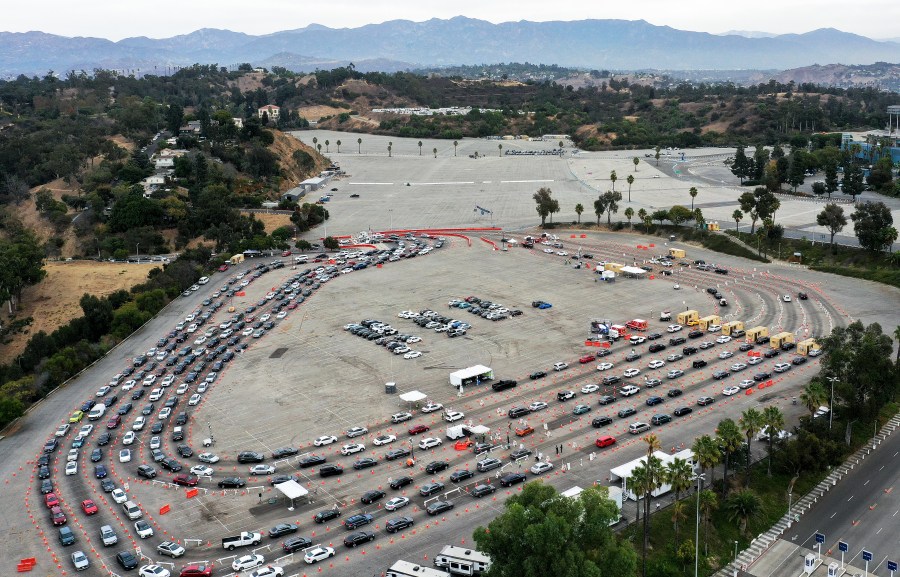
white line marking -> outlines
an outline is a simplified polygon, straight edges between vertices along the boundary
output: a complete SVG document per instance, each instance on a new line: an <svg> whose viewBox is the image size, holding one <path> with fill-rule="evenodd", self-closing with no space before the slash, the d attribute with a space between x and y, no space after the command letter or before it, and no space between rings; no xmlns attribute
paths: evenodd
<svg viewBox="0 0 900 577"><path fill-rule="evenodd" d="M499 181L502 183L535 183L556 182L552 179L536 179L534 180L507 180Z"/></svg>
<svg viewBox="0 0 900 577"><path fill-rule="evenodd" d="M395 183L391 182L351 182L347 184L354 185L392 185Z"/></svg>

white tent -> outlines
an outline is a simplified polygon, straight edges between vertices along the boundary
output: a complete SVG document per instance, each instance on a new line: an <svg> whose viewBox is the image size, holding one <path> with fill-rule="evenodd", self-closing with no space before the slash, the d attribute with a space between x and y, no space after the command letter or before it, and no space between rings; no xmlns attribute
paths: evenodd
<svg viewBox="0 0 900 577"><path fill-rule="evenodd" d="M309 491L297 482L293 480L288 481L276 484L274 487L292 501L289 510L294 511L294 500L303 497L308 497Z"/></svg>
<svg viewBox="0 0 900 577"><path fill-rule="evenodd" d="M457 387L464 385L473 384L478 381L489 380L494 378L492 369L482 365L476 365L450 373L450 384Z"/></svg>
<svg viewBox="0 0 900 577"><path fill-rule="evenodd" d="M620 270L621 274L623 274L635 277L640 277L646 274L645 270L637 267L631 266L625 266Z"/></svg>
<svg viewBox="0 0 900 577"><path fill-rule="evenodd" d="M634 469L645 464L647 459L646 455L639 458L614 468L610 470L610 482L614 483L621 480L623 493L628 499L637 500L637 497L628 485L628 482ZM693 453L690 449L686 449L675 454L671 454L660 451L654 451L653 456L657 458L662 462L662 466L665 466L676 458L680 458L686 460L694 466L694 460ZM652 492L653 497L657 497L671 490L670 484L664 484Z"/></svg>
<svg viewBox="0 0 900 577"><path fill-rule="evenodd" d="M416 390L417 391L411 391L400 395L400 398L402 401L412 403L421 401L427 398L427 395L421 392Z"/></svg>

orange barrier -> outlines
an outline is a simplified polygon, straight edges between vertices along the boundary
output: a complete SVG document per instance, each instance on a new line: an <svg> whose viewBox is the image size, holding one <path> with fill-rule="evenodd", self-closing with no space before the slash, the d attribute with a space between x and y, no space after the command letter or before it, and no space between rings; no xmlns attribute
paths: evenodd
<svg viewBox="0 0 900 577"><path fill-rule="evenodd" d="M480 237L480 239L486 243L491 245L492 246L494 250L498 250L496 243L484 237Z"/></svg>
<svg viewBox="0 0 900 577"><path fill-rule="evenodd" d="M471 241L469 237L461 234L451 233L441 233L447 236L451 236L460 238L464 239L467 243L468 246L471 246Z"/></svg>
<svg viewBox="0 0 900 577"><path fill-rule="evenodd" d="M160 515L164 515L170 512L170 505L166 504L159 509L159 513Z"/></svg>
<svg viewBox="0 0 900 577"><path fill-rule="evenodd" d="M16 566L17 572L21 573L22 572L29 572L33 570L34 566L35 565L27 564L21 564L21 563Z"/></svg>
<svg viewBox="0 0 900 577"><path fill-rule="evenodd" d="M356 244L342 245L339 247L343 249L356 248L367 248L374 249L378 248L375 245L371 244L367 244L363 243L365 244Z"/></svg>
<svg viewBox="0 0 900 577"><path fill-rule="evenodd" d="M199 490L195 488L186 491L186 497L188 498L192 498L198 495L199 494Z"/></svg>

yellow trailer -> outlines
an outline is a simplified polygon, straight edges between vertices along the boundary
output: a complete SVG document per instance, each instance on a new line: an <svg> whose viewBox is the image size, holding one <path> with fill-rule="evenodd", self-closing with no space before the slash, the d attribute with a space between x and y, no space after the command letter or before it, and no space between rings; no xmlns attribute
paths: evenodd
<svg viewBox="0 0 900 577"><path fill-rule="evenodd" d="M740 331L744 331L744 325L742 321L730 321L722 325L722 333L725 335L731 336L733 332Z"/></svg>
<svg viewBox="0 0 900 577"><path fill-rule="evenodd" d="M698 311L694 310L688 310L677 314L677 324L683 325L692 326L697 324L699 320L699 315Z"/></svg>
<svg viewBox="0 0 900 577"><path fill-rule="evenodd" d="M758 326L751 329L747 330L745 337L747 342L752 343L759 341L759 340L768 338L769 336L768 328L763 326Z"/></svg>
<svg viewBox="0 0 900 577"><path fill-rule="evenodd" d="M244 261L244 255L242 254L236 254L231 257L230 262L233 266L234 265L238 264Z"/></svg>
<svg viewBox="0 0 900 577"><path fill-rule="evenodd" d="M720 324L721 318L717 315L711 315L699 319L698 323L700 329L704 331L708 330L709 326L716 324Z"/></svg>
<svg viewBox="0 0 900 577"><path fill-rule="evenodd" d="M669 251L669 256L673 258L685 258L686 255L685 250L681 249L674 248L670 248Z"/></svg>
<svg viewBox="0 0 900 577"><path fill-rule="evenodd" d="M617 273L621 273L621 270L625 265L618 263L607 263L604 267L604 271L611 271Z"/></svg>
<svg viewBox="0 0 900 577"><path fill-rule="evenodd" d="M770 346L775 349L779 349L784 343L794 343L794 334L790 332L782 332L774 335L770 338Z"/></svg>
<svg viewBox="0 0 900 577"><path fill-rule="evenodd" d="M813 338L809 338L804 340L797 343L797 348L798 354L803 355L808 355L811 351L820 349L820 345Z"/></svg>

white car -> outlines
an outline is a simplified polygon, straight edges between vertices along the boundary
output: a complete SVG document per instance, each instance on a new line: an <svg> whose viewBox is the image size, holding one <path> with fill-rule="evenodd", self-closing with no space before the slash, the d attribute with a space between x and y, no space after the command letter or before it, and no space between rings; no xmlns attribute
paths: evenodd
<svg viewBox="0 0 900 577"><path fill-rule="evenodd" d="M553 365L554 372L555 371L561 371L567 368L568 368L568 364L564 362L558 362Z"/></svg>
<svg viewBox="0 0 900 577"><path fill-rule="evenodd" d="M418 445L420 449L428 449L440 446L442 444L442 440L438 438L433 437L429 437L421 440Z"/></svg>
<svg viewBox="0 0 900 577"><path fill-rule="evenodd" d="M145 520L139 520L134 523L135 531L141 539L145 539L154 536L154 531L150 523Z"/></svg>
<svg viewBox="0 0 900 577"><path fill-rule="evenodd" d="M79 456L79 450L75 448L73 448L69 450L66 460L68 462L73 462L78 460Z"/></svg>
<svg viewBox="0 0 900 577"><path fill-rule="evenodd" d="M439 403L430 402L421 409L422 413L429 413L439 411L443 409L443 405Z"/></svg>
<svg viewBox="0 0 900 577"><path fill-rule="evenodd" d="M186 393L189 388L189 386L187 383L183 383L179 385L179 386L175 391L177 395L181 395L185 393Z"/></svg>
<svg viewBox="0 0 900 577"><path fill-rule="evenodd" d="M365 446L363 444L355 443L353 444L347 444L341 447L340 453L345 456L361 452L365 450Z"/></svg>
<svg viewBox="0 0 900 577"><path fill-rule="evenodd" d="M545 461L540 461L531 467L530 471L532 474L539 475L549 471L554 468L553 464Z"/></svg>
<svg viewBox="0 0 900 577"><path fill-rule="evenodd" d="M670 370L667 374L667 378L669 379L673 379L678 378L684 375L683 371L679 369L672 369L674 370Z"/></svg>
<svg viewBox="0 0 900 577"><path fill-rule="evenodd" d="M548 248L544 249L543 248L543 252L547 254L553 254L554 252L552 249Z"/></svg>
<svg viewBox="0 0 900 577"><path fill-rule="evenodd" d="M666 359L667 362L674 362L682 359L683 355L680 353L674 353L667 356Z"/></svg>
<svg viewBox="0 0 900 577"><path fill-rule="evenodd" d="M123 382L122 389L124 391L129 391L135 387L136 385L136 381L134 380L129 380L124 383Z"/></svg>
<svg viewBox="0 0 900 577"><path fill-rule="evenodd" d="M159 449L161 445L161 438L158 436L152 436L150 440L149 446L151 450Z"/></svg>
<svg viewBox="0 0 900 577"><path fill-rule="evenodd" d="M165 388L171 386L174 382L176 378L175 375L168 375L164 377L160 383L161 387Z"/></svg>
<svg viewBox="0 0 900 577"><path fill-rule="evenodd" d="M250 573L248 577L283 577L284 573L284 569L279 566L267 565L256 570Z"/></svg>
<svg viewBox="0 0 900 577"><path fill-rule="evenodd" d="M745 379L740 382L739 385L740 388L743 389L753 388L756 384L756 382L751 379Z"/></svg>
<svg viewBox="0 0 900 577"><path fill-rule="evenodd" d="M86 423L81 426L79 430L79 435L85 437L91 433L94 427L94 425L90 423Z"/></svg>
<svg viewBox="0 0 900 577"><path fill-rule="evenodd" d="M276 315L276 319L282 319L286 318L287 314L287 312L286 310L282 310Z"/></svg>
<svg viewBox="0 0 900 577"><path fill-rule="evenodd" d="M158 565L152 564L140 567L138 573L139 577L170 577L171 575L169 570Z"/></svg>
<svg viewBox="0 0 900 577"><path fill-rule="evenodd" d="M274 474L276 472L276 468L272 465L260 464L250 466L249 470L249 474L255 476L262 476Z"/></svg>
<svg viewBox="0 0 900 577"><path fill-rule="evenodd" d="M328 435L324 436L321 436L314 440L314 445L318 447L324 446L333 443L337 441L337 437L332 435Z"/></svg>
<svg viewBox="0 0 900 577"><path fill-rule="evenodd" d="M588 384L584 386L583 386L581 390L582 394L587 394L599 391L600 387L596 384Z"/></svg>
<svg viewBox="0 0 900 577"><path fill-rule="evenodd" d="M124 435L123 440L123 445L129 445L133 444L136 439L136 433L133 431L129 431Z"/></svg>
<svg viewBox="0 0 900 577"><path fill-rule="evenodd" d="M682 330L684 328L680 325L674 324L667 326L667 332L672 333L677 332Z"/></svg>
<svg viewBox="0 0 900 577"><path fill-rule="evenodd" d="M203 344L207 341L207 337L205 335L201 335L201 336L196 339L195 338L194 345L199 346Z"/></svg>
<svg viewBox="0 0 900 577"><path fill-rule="evenodd" d="M78 461L71 461L66 463L65 470L65 475L69 476L72 475L76 475L78 472Z"/></svg>
<svg viewBox="0 0 900 577"><path fill-rule="evenodd" d="M153 374L151 374L144 378L143 382L143 386L148 387L148 386L152 386L156 381L157 380L157 376Z"/></svg>
<svg viewBox="0 0 900 577"><path fill-rule="evenodd" d="M404 345L394 348L392 352L396 355L405 354L411 352L412 352L410 348Z"/></svg>
<svg viewBox="0 0 900 577"><path fill-rule="evenodd" d="M229 321L228 321L221 323L219 326L220 329L223 330L230 328L231 324L233 324Z"/></svg>
<svg viewBox="0 0 900 577"><path fill-rule="evenodd" d="M394 511L399 509L409 504L410 500L406 497L395 497L386 502L384 506L385 510L390 511Z"/></svg>
<svg viewBox="0 0 900 577"><path fill-rule="evenodd" d="M120 504L125 503L128 499L127 495L124 490L119 488L115 488L111 493L111 497L115 503Z"/></svg>
<svg viewBox="0 0 900 577"><path fill-rule="evenodd" d="M613 368L613 363L608 362L604 362L599 364L598 363L597 370L599 371L603 371L608 370Z"/></svg>
<svg viewBox="0 0 900 577"><path fill-rule="evenodd" d="M747 364L750 365L755 365L760 363L764 360L763 359L762 357L749 357L747 360Z"/></svg>
<svg viewBox="0 0 900 577"><path fill-rule="evenodd" d="M207 477L213 475L214 471L211 467L204 465L196 465L190 468L190 473L199 477Z"/></svg>
<svg viewBox="0 0 900 577"><path fill-rule="evenodd" d="M769 438L769 428L767 424L760 431L755 438L759 441L767 441ZM785 430L779 430L776 435L778 440L784 440L790 438L793 434Z"/></svg>
<svg viewBox="0 0 900 577"><path fill-rule="evenodd" d="M625 378L629 378L634 377L640 374L640 369L636 368L630 368L626 370L623 374Z"/></svg>
<svg viewBox="0 0 900 577"><path fill-rule="evenodd" d="M738 372L747 368L747 365L739 362L740 363L735 363L730 367L730 371L733 372Z"/></svg>
<svg viewBox="0 0 900 577"><path fill-rule="evenodd" d="M830 411L829 407L823 405L819 407L816 411L813 416L813 418L816 418L821 417L827 415Z"/></svg>
<svg viewBox="0 0 900 577"><path fill-rule="evenodd" d="M465 417L464 413L457 411L451 410L444 413L443 417L445 421L450 422L454 422L462 419Z"/></svg>
<svg viewBox="0 0 900 577"><path fill-rule="evenodd" d="M722 344L730 342L732 339L730 336L726 335L720 335L716 340L717 343Z"/></svg>
<svg viewBox="0 0 900 577"><path fill-rule="evenodd" d="M262 315L261 315L259 319L262 322L266 322L270 320L271 319L271 315L267 313Z"/></svg>
<svg viewBox="0 0 900 577"><path fill-rule="evenodd" d="M414 359L419 357L423 354L419 351L409 351L404 354L404 359Z"/></svg>
<svg viewBox="0 0 900 577"><path fill-rule="evenodd" d="M232 564L232 569L235 571L241 571L258 567L262 565L265 561L264 556L256 554L252 554L235 558Z"/></svg>
<svg viewBox="0 0 900 577"><path fill-rule="evenodd" d="M109 392L111 388L108 386L103 386L96 392L96 396L98 397L102 397L109 393Z"/></svg>
<svg viewBox="0 0 900 577"><path fill-rule="evenodd" d="M558 251L556 254L559 256L568 256L568 253L565 251Z"/></svg>
<svg viewBox="0 0 900 577"><path fill-rule="evenodd" d="M636 394L640 392L640 388L633 385L626 385L620 389L620 394L623 396L630 396Z"/></svg>
<svg viewBox="0 0 900 577"><path fill-rule="evenodd" d="M730 358L734 356L734 352L726 350L721 352L720 352L718 356L721 359L725 359Z"/></svg>
<svg viewBox="0 0 900 577"><path fill-rule="evenodd" d="M150 402L154 402L158 400L162 397L163 391L163 389L159 388L157 388L152 390L148 398Z"/></svg>
<svg viewBox="0 0 900 577"><path fill-rule="evenodd" d="M71 427L71 425L67 424L63 424L59 426L55 432L55 437L62 437L66 435L69 431Z"/></svg>
<svg viewBox="0 0 900 577"><path fill-rule="evenodd" d="M740 391L740 387L732 385L732 386L725 387L723 390L723 395L728 396L734 395Z"/></svg>
<svg viewBox="0 0 900 577"><path fill-rule="evenodd" d="M159 412L158 416L158 420L164 420L168 419L171 414L171 408L169 407L163 407Z"/></svg>
<svg viewBox="0 0 900 577"><path fill-rule="evenodd" d="M198 455L198 460L202 462L202 463L213 464L217 463L220 460L219 456L213 453L202 453Z"/></svg>
<svg viewBox="0 0 900 577"><path fill-rule="evenodd" d="M90 562L88 558L83 551L78 550L71 554L71 559L74 567L76 571L81 571L90 568Z"/></svg>
<svg viewBox="0 0 900 577"><path fill-rule="evenodd" d="M373 439L373 444L377 446L382 446L396 441L397 437L391 434L384 434L386 435L381 435Z"/></svg>
<svg viewBox="0 0 900 577"><path fill-rule="evenodd" d="M548 408L548 403L541 401L535 401L529 405L529 409L533 412L539 411Z"/></svg>
<svg viewBox="0 0 900 577"><path fill-rule="evenodd" d="M433 328L436 333L441 333L446 332L450 329L448 325L444 325L442 324L437 327Z"/></svg>
<svg viewBox="0 0 900 577"><path fill-rule="evenodd" d="M716 324L712 324L708 326L707 330L709 333L720 332L722 327Z"/></svg>
<svg viewBox="0 0 900 577"><path fill-rule="evenodd" d="M308 564L312 564L326 559L335 555L335 551L332 547L322 546L318 546L306 551L304 557L304 561Z"/></svg>
<svg viewBox="0 0 900 577"><path fill-rule="evenodd" d="M409 343L416 343L421 341L421 338L417 336L413 336L409 338L408 338L406 342Z"/></svg>
<svg viewBox="0 0 900 577"><path fill-rule="evenodd" d="M199 328L197 324L193 323L187 327L186 332L190 334L196 332Z"/></svg>
<svg viewBox="0 0 900 577"><path fill-rule="evenodd" d="M242 336L248 336L252 335L254 331L253 327L247 327L241 332Z"/></svg>
<svg viewBox="0 0 900 577"><path fill-rule="evenodd" d="M201 394L206 392L207 391L210 384L204 381L197 386L197 393Z"/></svg>
<svg viewBox="0 0 900 577"><path fill-rule="evenodd" d="M646 342L646 338L642 336L638 335L634 335L636 336L632 336L629 340L632 345L642 344Z"/></svg>
<svg viewBox="0 0 900 577"><path fill-rule="evenodd" d="M782 373L787 371L791 369L792 365L789 363L779 363L774 366L774 372L778 373Z"/></svg>
<svg viewBox="0 0 900 577"><path fill-rule="evenodd" d="M784 303L785 302L790 302L792 301L792 297L789 295L783 295L782 299Z"/></svg>
<svg viewBox="0 0 900 577"><path fill-rule="evenodd" d="M199 403L201 399L201 395L197 393L194 393L190 398L188 402L189 407L190 406L195 406Z"/></svg>
<svg viewBox="0 0 900 577"><path fill-rule="evenodd" d="M651 369L656 369L661 368L665 365L665 361L660 360L656 359L658 360L653 360L647 365Z"/></svg>
<svg viewBox="0 0 900 577"><path fill-rule="evenodd" d="M354 438L368 433L368 429L365 427L360 427L352 427L346 431L345 435L349 438Z"/></svg>

